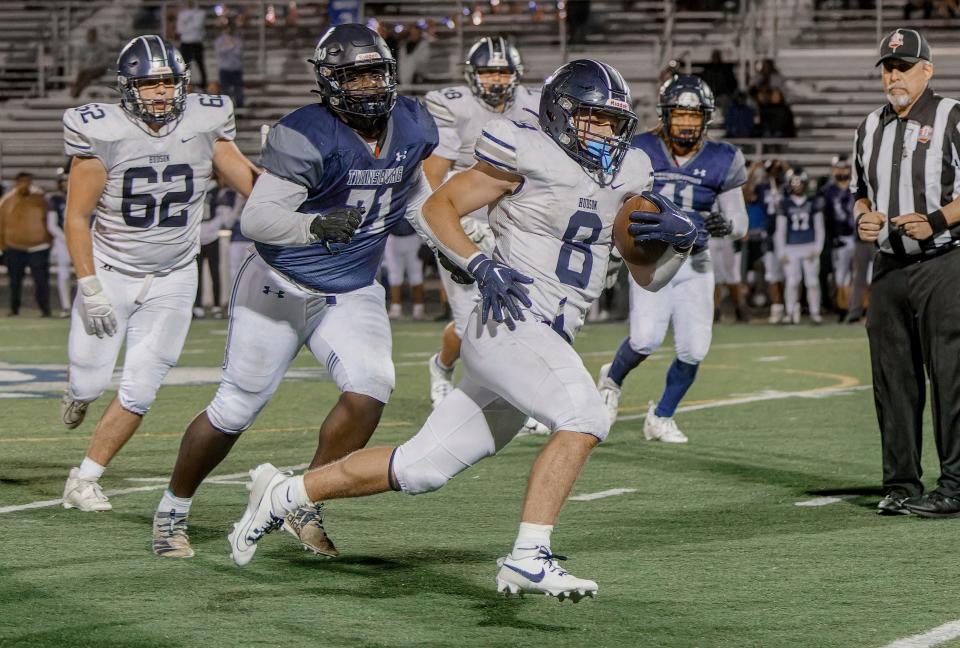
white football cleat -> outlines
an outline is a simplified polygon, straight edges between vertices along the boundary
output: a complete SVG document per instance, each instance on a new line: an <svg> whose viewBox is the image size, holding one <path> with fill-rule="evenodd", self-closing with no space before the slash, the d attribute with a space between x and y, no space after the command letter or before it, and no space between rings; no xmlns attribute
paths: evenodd
<svg viewBox="0 0 960 648"><path fill-rule="evenodd" d="M453 369L447 370L443 368L439 365L439 354L434 354L428 362L430 381L430 396L433 408L437 408L438 404L455 388L452 382L453 374Z"/></svg>
<svg viewBox="0 0 960 648"><path fill-rule="evenodd" d="M79 468L73 467L70 472L64 488L62 505L66 509L75 508L84 512L95 512L112 510L112 506L96 480L79 479Z"/></svg>
<svg viewBox="0 0 960 648"><path fill-rule="evenodd" d="M608 377L611 363L607 363L601 367L598 379L597 386L608 412L611 427L616 422L618 415L619 402L621 395L621 387Z"/></svg>
<svg viewBox="0 0 960 648"><path fill-rule="evenodd" d="M69 429L74 429L82 423L86 415L87 410L90 403L71 399L66 391L61 398L61 416L63 424Z"/></svg>
<svg viewBox="0 0 960 648"><path fill-rule="evenodd" d="M784 304L772 304L770 310L770 314L768 322L771 324L779 324L784 318Z"/></svg>
<svg viewBox="0 0 960 648"><path fill-rule="evenodd" d="M823 323L823 319L821 315L818 313L812 313L810 316L811 322L815 325L820 325Z"/></svg>
<svg viewBox="0 0 960 648"><path fill-rule="evenodd" d="M242 518L233 525L233 530L228 534L231 550L231 557L238 566L243 566L250 562L256 552L257 544L263 536L282 526L285 518L274 515L272 510L271 493L274 486L293 474L289 472L282 472L268 462L250 471L251 482L247 487L250 493L246 509Z"/></svg>
<svg viewBox="0 0 960 648"><path fill-rule="evenodd" d="M538 435L548 436L552 434L550 428L531 417L529 417L521 428L517 435L517 436Z"/></svg>
<svg viewBox="0 0 960 648"><path fill-rule="evenodd" d="M560 602L568 598L575 603L586 597L596 597L598 590L596 582L575 577L557 565L556 560L567 560L562 556L552 554L548 548L542 546L537 548L537 554L515 560L509 555L497 560L499 570L496 577L497 591L504 593L508 596L530 593L556 597Z"/></svg>
<svg viewBox="0 0 960 648"><path fill-rule="evenodd" d="M395 303L390 305L389 309L388 314L389 319L396 320L400 319L402 316L402 305Z"/></svg>
<svg viewBox="0 0 960 648"><path fill-rule="evenodd" d="M660 417L655 414L656 404L650 401L649 407L644 424L644 435L647 441L660 441L668 443L672 443L683 444L688 442L688 437L681 432L672 417Z"/></svg>

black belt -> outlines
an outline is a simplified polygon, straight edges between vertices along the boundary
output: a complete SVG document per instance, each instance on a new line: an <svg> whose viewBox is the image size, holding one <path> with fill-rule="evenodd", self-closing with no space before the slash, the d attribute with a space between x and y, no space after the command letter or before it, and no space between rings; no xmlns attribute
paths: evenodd
<svg viewBox="0 0 960 648"><path fill-rule="evenodd" d="M960 240L933 249L925 253L910 255L897 255L896 253L880 252L879 258L895 267L905 267L937 258L957 249L960 247Z"/></svg>

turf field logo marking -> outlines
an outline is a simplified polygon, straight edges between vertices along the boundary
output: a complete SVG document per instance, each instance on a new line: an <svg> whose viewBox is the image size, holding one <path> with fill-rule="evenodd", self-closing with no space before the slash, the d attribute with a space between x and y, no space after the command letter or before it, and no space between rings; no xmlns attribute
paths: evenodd
<svg viewBox="0 0 960 648"><path fill-rule="evenodd" d="M913 635L896 641L885 646L883 648L931 648L956 638L960 637L960 620L956 620L944 624L922 634Z"/></svg>
<svg viewBox="0 0 960 648"><path fill-rule="evenodd" d="M799 502L795 502L795 506L802 507L816 507L828 505L853 499L858 496L850 494L852 495L845 495L822 497L812 499Z"/></svg>

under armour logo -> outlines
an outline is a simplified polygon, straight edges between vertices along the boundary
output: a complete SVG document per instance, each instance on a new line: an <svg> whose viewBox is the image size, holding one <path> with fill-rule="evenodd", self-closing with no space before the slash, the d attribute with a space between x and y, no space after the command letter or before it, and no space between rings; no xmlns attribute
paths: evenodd
<svg viewBox="0 0 960 648"><path fill-rule="evenodd" d="M407 150L405 149L401 151L396 153L395 160L398 163L404 161L406 157Z"/></svg>
<svg viewBox="0 0 960 648"><path fill-rule="evenodd" d="M705 177L707 173L705 169L696 169L693 171L693 175L701 178Z"/></svg>
<svg viewBox="0 0 960 648"><path fill-rule="evenodd" d="M264 295L269 295L272 293L277 295L277 298L281 299L284 298L284 294L285 294L283 290L273 290L268 286L264 286L262 291Z"/></svg>

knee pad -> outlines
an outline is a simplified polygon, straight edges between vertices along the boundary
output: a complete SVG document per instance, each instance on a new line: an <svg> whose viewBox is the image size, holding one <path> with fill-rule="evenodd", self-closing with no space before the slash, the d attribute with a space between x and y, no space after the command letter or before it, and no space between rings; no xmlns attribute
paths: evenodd
<svg viewBox="0 0 960 648"><path fill-rule="evenodd" d="M101 396L109 384L112 373L112 366L104 370L100 368L82 368L72 365L69 370L69 376L68 381L70 398L77 401L92 402Z"/></svg>
<svg viewBox="0 0 960 648"><path fill-rule="evenodd" d="M429 417L418 434L397 448L393 458L393 476L403 492L413 495L435 491L459 473L486 457L496 453L496 444L482 411L460 391L453 391Z"/></svg>
<svg viewBox="0 0 960 648"><path fill-rule="evenodd" d="M222 382L216 393L215 397L207 408L207 415L212 425L226 434L233 435L238 435L250 427L266 403L268 399L260 396L259 394L245 391L230 383Z"/></svg>
<svg viewBox="0 0 960 648"><path fill-rule="evenodd" d="M607 408L600 399L598 393L596 402L580 403L575 409L571 409L567 416L557 418L553 423L553 431L562 430L595 436L602 442L610 432L610 416L607 412Z"/></svg>
<svg viewBox="0 0 960 648"><path fill-rule="evenodd" d="M150 385L139 382L127 382L125 381L121 383L118 393L118 398L121 405L125 410L141 416L145 415L152 405L156 397L159 385Z"/></svg>
<svg viewBox="0 0 960 648"><path fill-rule="evenodd" d="M663 341L663 336L656 340L656 336L652 334L635 336L631 335L629 339L629 345L632 350L637 353L646 356L652 355L661 345Z"/></svg>

